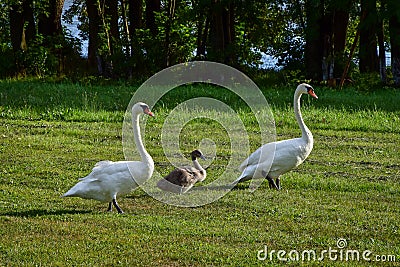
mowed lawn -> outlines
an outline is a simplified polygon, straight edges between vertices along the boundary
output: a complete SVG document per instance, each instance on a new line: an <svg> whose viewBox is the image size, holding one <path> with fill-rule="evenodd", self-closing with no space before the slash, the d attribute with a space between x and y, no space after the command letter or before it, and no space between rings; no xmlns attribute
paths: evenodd
<svg viewBox="0 0 400 267"><path fill-rule="evenodd" d="M254 193L248 190L249 183L243 183L220 199L210 204L194 208L186 208L171 206L155 200L140 188L117 200L126 214L106 213L107 204L76 198L60 198L62 194L91 171L95 163L101 160L123 160L122 125L125 109L137 86L105 84L101 86L33 81L19 82L1 81L0 89L0 266L279 266L283 265L344 266L400 266L400 91L386 88L376 92L360 92L350 88L341 91L315 86L318 101L303 95L302 110L304 120L314 135L314 149L304 164L281 177L283 190L277 192L269 189L266 180ZM147 119L146 146L153 158L158 172L165 174L172 169L163 152L160 133L164 120L177 103L199 96L215 97L236 109L249 131L251 151L259 146L259 133L249 110L237 103L235 96L218 88L198 85L181 88L164 97L162 103L152 108L157 117ZM208 121L196 120L184 128L180 148L186 155L205 138L213 140L217 147L216 156L207 170L210 181L222 173L230 154L229 139L221 127ZM292 106L294 87L273 88L266 86L261 88L273 111L278 140L300 136L300 130L295 120Z"/></svg>

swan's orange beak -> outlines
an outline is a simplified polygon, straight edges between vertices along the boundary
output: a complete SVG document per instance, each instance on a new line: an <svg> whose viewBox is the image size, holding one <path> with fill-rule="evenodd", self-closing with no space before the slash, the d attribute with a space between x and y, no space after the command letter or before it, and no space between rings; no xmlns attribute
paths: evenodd
<svg viewBox="0 0 400 267"><path fill-rule="evenodd" d="M312 96L313 98L318 99L318 97L313 90L309 90L308 94Z"/></svg>
<svg viewBox="0 0 400 267"><path fill-rule="evenodd" d="M147 107L144 111L144 113L152 117L154 117L154 115Z"/></svg>

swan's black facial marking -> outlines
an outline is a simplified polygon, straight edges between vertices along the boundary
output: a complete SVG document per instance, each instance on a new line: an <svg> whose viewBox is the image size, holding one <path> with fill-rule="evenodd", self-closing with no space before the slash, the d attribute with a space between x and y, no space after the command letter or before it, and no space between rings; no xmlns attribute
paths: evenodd
<svg viewBox="0 0 400 267"><path fill-rule="evenodd" d="M311 86L307 85L305 85L306 89L307 89L307 93L313 97L317 99L318 99L317 95L315 94L314 90Z"/></svg>
<svg viewBox="0 0 400 267"><path fill-rule="evenodd" d="M143 114L144 113L148 115L153 117L154 115L150 110L148 106L149 105L143 104L140 105L143 110Z"/></svg>
<svg viewBox="0 0 400 267"><path fill-rule="evenodd" d="M144 113L145 111L150 109L149 108L146 104L142 104L140 105L143 110Z"/></svg>
<svg viewBox="0 0 400 267"><path fill-rule="evenodd" d="M311 90L314 91L312 87L307 85L304 87L306 87L308 94Z"/></svg>
<svg viewBox="0 0 400 267"><path fill-rule="evenodd" d="M192 150L191 157L192 161L193 161L197 158L205 159L201 151L199 150L194 150L193 152Z"/></svg>

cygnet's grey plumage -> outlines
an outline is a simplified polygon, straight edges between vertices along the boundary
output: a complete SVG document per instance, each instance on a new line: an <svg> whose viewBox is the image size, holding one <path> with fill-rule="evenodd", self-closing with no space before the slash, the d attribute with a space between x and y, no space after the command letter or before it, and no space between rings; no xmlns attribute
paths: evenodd
<svg viewBox="0 0 400 267"><path fill-rule="evenodd" d="M205 180L206 176L206 170L202 168L202 167L197 160L197 158L205 159L205 158L200 150L195 150L191 152L191 157L194 167L190 166L186 166L175 169L157 183L157 187L162 190L181 194L186 192L193 187L195 183L200 182Z"/></svg>

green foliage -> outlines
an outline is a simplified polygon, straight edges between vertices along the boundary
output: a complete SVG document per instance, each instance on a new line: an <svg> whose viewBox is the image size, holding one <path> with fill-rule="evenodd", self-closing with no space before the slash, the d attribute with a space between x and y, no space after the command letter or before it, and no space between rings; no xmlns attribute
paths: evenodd
<svg viewBox="0 0 400 267"><path fill-rule="evenodd" d="M42 77L53 74L57 69L57 61L55 57L49 50L50 49L44 46L43 47L44 37L40 35L37 35L33 43L29 47L27 51L20 51L20 57L19 62L23 65L27 75L32 76Z"/></svg>
<svg viewBox="0 0 400 267"><path fill-rule="evenodd" d="M4 78L9 77L13 75L15 70L14 57L15 56L11 48L6 44L0 46L0 78Z"/></svg>

